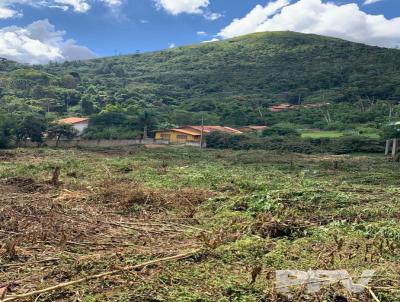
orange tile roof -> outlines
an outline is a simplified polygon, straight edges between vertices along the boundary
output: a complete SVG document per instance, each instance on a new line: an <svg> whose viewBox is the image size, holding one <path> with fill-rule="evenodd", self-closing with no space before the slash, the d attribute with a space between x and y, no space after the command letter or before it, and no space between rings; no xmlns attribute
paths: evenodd
<svg viewBox="0 0 400 302"><path fill-rule="evenodd" d="M182 133L191 135L196 136L200 135L201 134L197 131L192 131L187 129L173 128L175 129L170 129L170 131L174 131Z"/></svg>
<svg viewBox="0 0 400 302"><path fill-rule="evenodd" d="M236 129L230 127L216 126L183 126L185 127L168 129L160 130L155 131L158 132L162 132L173 131L191 135L195 136L199 136L201 135L202 127L205 134L216 131L228 133L241 134L242 132Z"/></svg>
<svg viewBox="0 0 400 302"><path fill-rule="evenodd" d="M239 129L245 129L258 130L262 130L267 128L267 126L260 126L254 125L250 125L248 126L244 126Z"/></svg>
<svg viewBox="0 0 400 302"><path fill-rule="evenodd" d="M269 110L272 112L279 112L284 110L289 109L293 106L287 103L280 103L282 104L277 104L270 107Z"/></svg>
<svg viewBox="0 0 400 302"><path fill-rule="evenodd" d="M199 136L201 134L197 131L195 131L191 129L171 128L173 129L166 129L156 130L153 132L159 132L163 133L165 132L169 132L174 131L172 132L177 132L185 134L187 134L195 136Z"/></svg>
<svg viewBox="0 0 400 302"><path fill-rule="evenodd" d="M209 133L215 131L230 133L234 133L238 134L242 133L242 132L236 129L230 127L216 126L187 126L188 128L197 129L195 130L201 131L203 127L203 132L205 133Z"/></svg>
<svg viewBox="0 0 400 302"><path fill-rule="evenodd" d="M74 117L70 117L68 118L67 118L59 120L60 123L71 124L76 124L85 122L89 121L89 118L82 118Z"/></svg>

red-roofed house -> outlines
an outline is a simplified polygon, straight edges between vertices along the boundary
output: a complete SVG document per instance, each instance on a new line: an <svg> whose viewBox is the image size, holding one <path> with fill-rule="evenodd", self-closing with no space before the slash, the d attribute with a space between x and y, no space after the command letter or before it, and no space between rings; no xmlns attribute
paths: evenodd
<svg viewBox="0 0 400 302"><path fill-rule="evenodd" d="M202 131L204 135L209 133L218 131L219 132L223 132L233 134L241 134L242 132L233 128L220 126L185 126L183 127L163 130L159 130L155 132L155 140L163 140L172 143L182 144L187 143L200 143Z"/></svg>
<svg viewBox="0 0 400 302"><path fill-rule="evenodd" d="M87 128L89 124L89 118L70 117L68 118L62 119L57 122L71 125L77 132L80 136Z"/></svg>

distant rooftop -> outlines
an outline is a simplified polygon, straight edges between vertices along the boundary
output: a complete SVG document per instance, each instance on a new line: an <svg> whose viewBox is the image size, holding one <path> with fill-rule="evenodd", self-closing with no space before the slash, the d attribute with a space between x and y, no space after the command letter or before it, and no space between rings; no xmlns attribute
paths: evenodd
<svg viewBox="0 0 400 302"><path fill-rule="evenodd" d="M203 127L203 129L204 133L208 133L216 131L230 133L234 133L239 134L242 132L238 130L230 127L218 126L186 126L186 127L198 130L199 131L201 131ZM183 128L185 128L184 126Z"/></svg>
<svg viewBox="0 0 400 302"><path fill-rule="evenodd" d="M68 118L67 118L59 120L60 123L69 124L77 124L89 121L89 118L70 117Z"/></svg>
<svg viewBox="0 0 400 302"><path fill-rule="evenodd" d="M243 126L238 129L244 129L248 128L246 129L257 130L262 130L267 128L267 126L251 125L247 125L249 126Z"/></svg>

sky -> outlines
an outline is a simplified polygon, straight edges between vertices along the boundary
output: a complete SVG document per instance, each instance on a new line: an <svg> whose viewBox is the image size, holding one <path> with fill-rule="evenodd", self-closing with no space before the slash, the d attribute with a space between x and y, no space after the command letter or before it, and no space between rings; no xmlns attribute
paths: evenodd
<svg viewBox="0 0 400 302"><path fill-rule="evenodd" d="M140 52L146 52L193 44L222 40L254 32L286 30L325 35L382 47L400 47L400 0L168 0L0 0L0 57L28 64L45 64L52 61L78 60Z"/></svg>

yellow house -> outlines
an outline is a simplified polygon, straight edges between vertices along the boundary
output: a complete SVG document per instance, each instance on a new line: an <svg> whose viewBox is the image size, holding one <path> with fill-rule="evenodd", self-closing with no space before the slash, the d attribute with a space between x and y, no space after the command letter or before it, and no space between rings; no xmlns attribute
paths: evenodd
<svg viewBox="0 0 400 302"><path fill-rule="evenodd" d="M178 128L164 130L160 130L155 132L155 139L158 140L167 141L171 143L179 144L190 143L200 143L202 131L204 135L215 131L219 132L223 132L233 134L241 134L242 132L236 129L228 127L218 126L186 126Z"/></svg>
<svg viewBox="0 0 400 302"><path fill-rule="evenodd" d="M160 130L155 132L155 139L158 140L169 141L167 142L173 143L180 144L189 142L200 143L201 135L201 131L194 130L188 129L169 129L167 130Z"/></svg>

